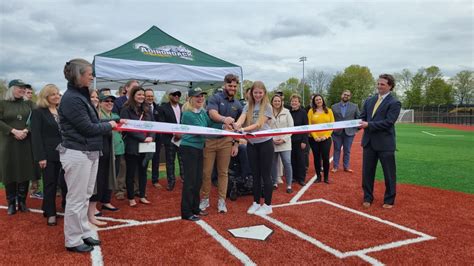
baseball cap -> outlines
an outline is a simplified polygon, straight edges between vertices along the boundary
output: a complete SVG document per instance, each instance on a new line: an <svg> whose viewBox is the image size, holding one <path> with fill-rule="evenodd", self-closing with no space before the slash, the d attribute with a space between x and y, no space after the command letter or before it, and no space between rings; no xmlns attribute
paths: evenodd
<svg viewBox="0 0 474 266"><path fill-rule="evenodd" d="M21 87L27 87L27 86L31 87L31 85L24 82L20 79L15 79L10 81L8 87L16 86Z"/></svg>
<svg viewBox="0 0 474 266"><path fill-rule="evenodd" d="M176 94L174 93L178 94L179 92L179 96L181 96L181 92L176 88L172 88L168 90L168 94Z"/></svg>
<svg viewBox="0 0 474 266"><path fill-rule="evenodd" d="M199 87L195 87L197 88L193 88L188 91L188 96L192 97L201 95L202 94L207 95L207 92L205 92Z"/></svg>
<svg viewBox="0 0 474 266"><path fill-rule="evenodd" d="M283 95L283 91L279 89L274 92L276 93L274 94Z"/></svg>
<svg viewBox="0 0 474 266"><path fill-rule="evenodd" d="M99 96L99 100L102 101L108 98L112 98L114 101L116 98L116 97L112 95L108 95L103 93L100 93Z"/></svg>

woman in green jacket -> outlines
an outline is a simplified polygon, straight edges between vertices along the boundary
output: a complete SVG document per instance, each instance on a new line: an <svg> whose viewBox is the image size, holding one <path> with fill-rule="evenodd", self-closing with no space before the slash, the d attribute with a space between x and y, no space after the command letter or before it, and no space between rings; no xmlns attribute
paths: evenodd
<svg viewBox="0 0 474 266"><path fill-rule="evenodd" d="M27 84L17 78L9 83L9 88L4 99L0 101L0 180L5 186L8 208L7 212L9 216L16 213L16 201L18 198L18 210L22 212L27 212L26 201L26 197L28 190L29 182L34 176L34 164L33 160L30 129L29 127L31 114L34 104L30 101L23 100L25 93Z"/></svg>

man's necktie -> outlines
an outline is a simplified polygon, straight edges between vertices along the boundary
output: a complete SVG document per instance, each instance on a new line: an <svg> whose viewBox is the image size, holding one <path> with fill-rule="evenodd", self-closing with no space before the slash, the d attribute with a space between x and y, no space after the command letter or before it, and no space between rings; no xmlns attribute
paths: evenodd
<svg viewBox="0 0 474 266"><path fill-rule="evenodd" d="M373 110L372 117L373 117L381 102L383 98L379 95L378 98L377 102L376 102Z"/></svg>

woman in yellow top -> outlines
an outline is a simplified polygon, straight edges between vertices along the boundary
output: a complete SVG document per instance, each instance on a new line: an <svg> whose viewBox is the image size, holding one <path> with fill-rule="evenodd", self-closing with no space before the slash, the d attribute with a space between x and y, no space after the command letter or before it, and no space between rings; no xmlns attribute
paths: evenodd
<svg viewBox="0 0 474 266"><path fill-rule="evenodd" d="M323 131L315 132L310 133L309 142L313 155L314 161L314 166L317 177L314 183L318 183L321 182L321 159L323 163L324 181L327 184L329 184L329 164L330 166L329 157L332 140L331 142L331 138L332 130L327 131ZM309 125L316 124L329 123L335 121L333 113L331 109L327 107L323 97L319 94L316 94L313 98L311 104L311 108L308 112L308 119Z"/></svg>

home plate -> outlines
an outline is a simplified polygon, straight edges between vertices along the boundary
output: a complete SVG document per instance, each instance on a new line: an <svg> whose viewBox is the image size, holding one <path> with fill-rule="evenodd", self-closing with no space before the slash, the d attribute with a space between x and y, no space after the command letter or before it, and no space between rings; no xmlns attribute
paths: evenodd
<svg viewBox="0 0 474 266"><path fill-rule="evenodd" d="M273 230L269 228L264 225L256 225L258 226L245 227L233 229L228 230L234 237L252 239L265 241L273 232Z"/></svg>

